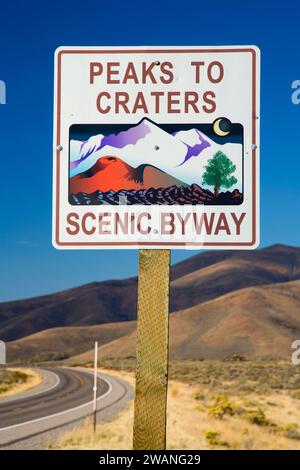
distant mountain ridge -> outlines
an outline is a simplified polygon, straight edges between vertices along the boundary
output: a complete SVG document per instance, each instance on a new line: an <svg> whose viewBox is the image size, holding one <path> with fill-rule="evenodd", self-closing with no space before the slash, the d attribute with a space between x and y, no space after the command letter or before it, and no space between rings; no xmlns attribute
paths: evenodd
<svg viewBox="0 0 300 470"><path fill-rule="evenodd" d="M122 131L116 134L105 135L101 134L95 135L91 137L86 141L82 142L73 140L71 142L71 175L73 176L78 173L78 170L85 171L97 161L96 155L103 149L114 149L118 150L127 147L130 155L132 150L128 146L133 146L147 137L151 141L146 144L154 149L166 139L175 146L177 142L177 150L181 152L181 158L185 158L194 155L199 155L203 149L212 146L205 137L196 129L192 129L188 131L180 131L171 135L164 131L157 125L145 117L141 122L125 131ZM92 159L88 160L91 155Z"/></svg>
<svg viewBox="0 0 300 470"><path fill-rule="evenodd" d="M255 358L266 359L290 359L292 351L291 346L294 340L300 337L300 280L250 287L237 290L195 306L173 313L170 318L170 358L178 360L227 359L235 357L247 359ZM71 364L81 364L92 363L94 351L91 347L96 339L99 344L99 356L101 361L105 358L122 358L134 357L136 352L136 321L119 322L90 326L62 327L45 330L15 341L8 343L8 360L13 361L28 359L36 361L65 359Z"/></svg>
<svg viewBox="0 0 300 470"><path fill-rule="evenodd" d="M300 248L281 245L274 246L254 251L212 251L201 253L173 266L171 270L171 288L170 311L174 312L200 306L205 302L216 299L228 293L255 286L262 286L278 283L283 283L300 279ZM3 303L0 304L0 338L6 341L12 341L47 329L61 327L101 325L136 320L137 278L96 282L45 296Z"/></svg>
<svg viewBox="0 0 300 470"><path fill-rule="evenodd" d="M170 318L170 359L176 360L229 359L235 357L247 359L257 358L264 359L290 359L293 351L291 347L294 340L300 338L300 280L280 283L245 288L237 291L231 292L196 306L176 312ZM136 322L128 322L129 330L127 334L117 334L114 341L104 342L99 349L99 355L103 358L123 358L135 356L136 346ZM90 350L70 358L71 363L81 363L92 362L94 352Z"/></svg>

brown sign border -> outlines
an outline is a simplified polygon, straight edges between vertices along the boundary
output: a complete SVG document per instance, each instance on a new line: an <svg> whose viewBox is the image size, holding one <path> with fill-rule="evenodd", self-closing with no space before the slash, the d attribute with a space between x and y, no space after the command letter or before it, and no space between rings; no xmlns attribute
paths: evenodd
<svg viewBox="0 0 300 470"><path fill-rule="evenodd" d="M256 73L257 61L256 50L250 47L248 48L229 48L207 49L118 49L102 49L89 50L73 49L59 50L57 57L57 81L56 112L57 116L56 121L56 147L58 148L60 144L61 110L61 63L63 54L95 54L99 53L104 54L126 54L169 53L212 53L227 52L231 53L244 52L249 52L252 56L252 160L252 240L249 242L207 242L200 243L186 242L61 242L59 239L59 234L60 176L60 154L59 150L56 151L56 190L55 213L55 243L59 246L112 246L131 246L135 247L154 246L170 247L175 246L218 247L237 246L245 246L253 247L256 243L256 188L257 184L256 177L256 147L257 143L256 122L257 117L256 102L256 97L257 93L256 86Z"/></svg>

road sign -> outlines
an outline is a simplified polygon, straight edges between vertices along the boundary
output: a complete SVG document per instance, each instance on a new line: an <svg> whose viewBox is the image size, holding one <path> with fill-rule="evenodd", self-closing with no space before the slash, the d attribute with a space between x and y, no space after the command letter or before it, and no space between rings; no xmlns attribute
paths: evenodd
<svg viewBox="0 0 300 470"><path fill-rule="evenodd" d="M53 242L55 247L64 249L73 248L165 248L180 249L255 248L259 241L259 191L258 170L259 148L259 79L260 57L259 50L253 46L208 47L61 47L55 53L54 180Z"/></svg>

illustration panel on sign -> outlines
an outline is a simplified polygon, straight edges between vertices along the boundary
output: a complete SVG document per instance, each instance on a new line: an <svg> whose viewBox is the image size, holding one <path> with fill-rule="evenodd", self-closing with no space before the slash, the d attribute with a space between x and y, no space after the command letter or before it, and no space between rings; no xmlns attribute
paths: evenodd
<svg viewBox="0 0 300 470"><path fill-rule="evenodd" d="M225 117L219 117L209 124L161 124L145 118L135 125L115 124L75 124L70 127L69 136L69 202L73 205L195 205L240 205L243 201L243 175L244 161L243 126L239 123L233 123Z"/></svg>

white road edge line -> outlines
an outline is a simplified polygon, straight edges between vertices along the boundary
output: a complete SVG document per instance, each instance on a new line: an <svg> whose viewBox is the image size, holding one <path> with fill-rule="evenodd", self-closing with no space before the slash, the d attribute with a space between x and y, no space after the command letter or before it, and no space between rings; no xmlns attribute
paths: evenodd
<svg viewBox="0 0 300 470"><path fill-rule="evenodd" d="M2 428L0 428L0 432L11 429L35 423L48 419L62 415L85 407L91 404L93 404L93 400L91 400L91 401L70 409L50 415L39 418L21 423L9 426ZM111 383L106 379L103 377L98 376L107 383L109 388L108 389L106 393L97 398L97 402L104 398L109 394L111 393L112 389Z"/></svg>
<svg viewBox="0 0 300 470"><path fill-rule="evenodd" d="M34 396L48 392L52 390L58 386L60 382L60 378L59 377L55 372L51 371L48 372L50 372L56 376L56 381L50 388L43 391L34 393L30 395L30 399L33 395Z"/></svg>

